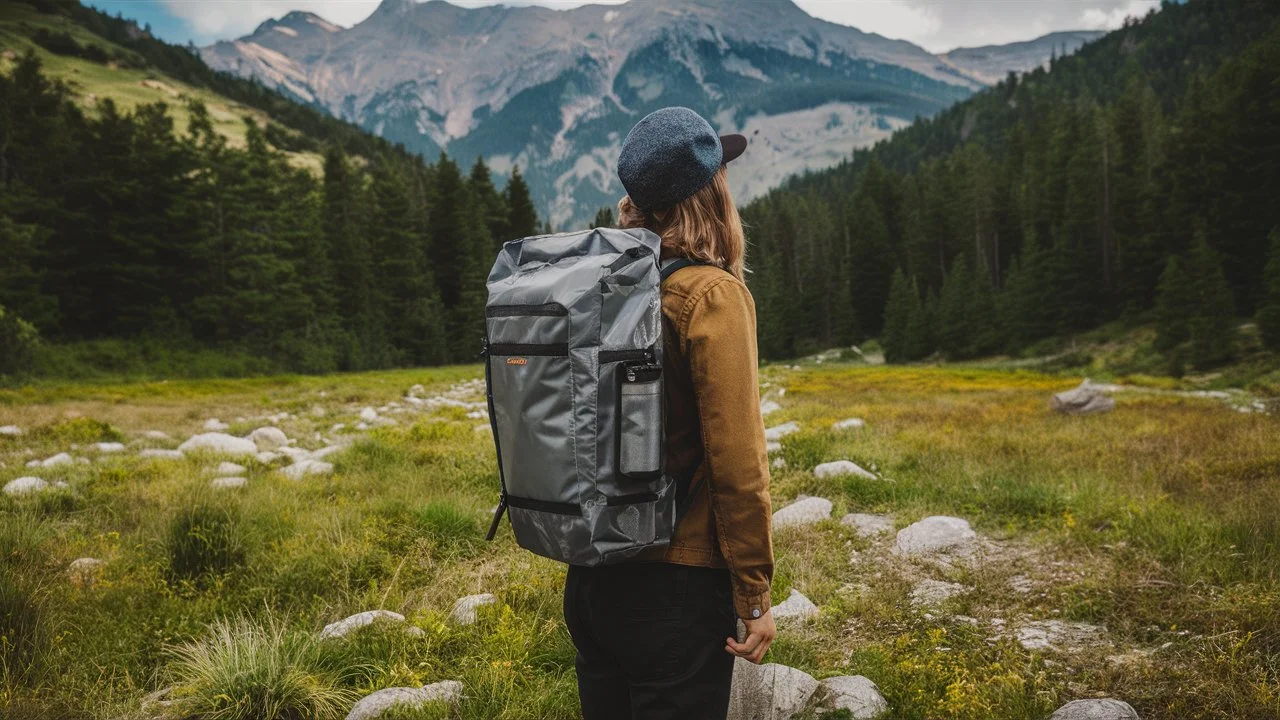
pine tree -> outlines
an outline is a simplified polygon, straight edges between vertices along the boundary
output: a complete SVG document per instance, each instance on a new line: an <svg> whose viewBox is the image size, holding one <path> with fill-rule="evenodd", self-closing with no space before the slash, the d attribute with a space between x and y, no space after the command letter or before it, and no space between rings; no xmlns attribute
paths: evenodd
<svg viewBox="0 0 1280 720"><path fill-rule="evenodd" d="M1208 369L1234 358L1237 332L1233 297L1224 272L1220 256L1209 244L1203 231L1199 231L1192 247L1189 259L1191 269L1191 284L1196 310L1190 321L1191 361L1198 369Z"/></svg>
<svg viewBox="0 0 1280 720"><path fill-rule="evenodd" d="M614 227L615 221L613 211L610 207L603 207L598 210L596 215L590 226L591 229L600 228L609 228Z"/></svg>
<svg viewBox="0 0 1280 720"><path fill-rule="evenodd" d="M971 300L973 292L973 278L964 254L957 257L945 279L939 298L938 313L938 349L951 359L965 357L974 335L974 322L971 313Z"/></svg>
<svg viewBox="0 0 1280 720"><path fill-rule="evenodd" d="M500 250L503 243L513 238L506 236L509 234L506 202L494 187L489 169L482 158L478 157L469 174L469 184L490 239L489 245L494 255Z"/></svg>
<svg viewBox="0 0 1280 720"><path fill-rule="evenodd" d="M938 317L938 298L930 291L922 303L917 301L913 306L907 328L907 337L906 358L910 360L918 360L928 357L937 350L938 343L937 339L939 322Z"/></svg>
<svg viewBox="0 0 1280 720"><path fill-rule="evenodd" d="M899 267L894 271L889 296L885 308L884 327L881 340L886 362L899 363L908 359L908 328L913 310L917 309L919 300L912 285Z"/></svg>
<svg viewBox="0 0 1280 720"><path fill-rule="evenodd" d="M531 198L529 188L522 176L518 166L515 166L504 190L504 198L508 213L506 234L510 236L508 240L536 235L540 232L537 213Z"/></svg>
<svg viewBox="0 0 1280 720"><path fill-rule="evenodd" d="M1274 351L1280 351L1280 226L1271 231L1269 257L1264 274L1264 294L1256 320L1265 346Z"/></svg>
<svg viewBox="0 0 1280 720"><path fill-rule="evenodd" d="M1159 351L1167 354L1189 339L1190 335L1189 322L1196 309L1195 297L1181 259L1178 255L1169 256L1159 281L1156 314L1156 336L1154 347Z"/></svg>

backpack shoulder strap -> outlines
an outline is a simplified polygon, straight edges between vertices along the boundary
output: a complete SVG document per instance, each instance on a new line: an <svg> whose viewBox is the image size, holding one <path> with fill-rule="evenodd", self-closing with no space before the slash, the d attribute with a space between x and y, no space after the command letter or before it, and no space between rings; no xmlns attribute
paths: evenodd
<svg viewBox="0 0 1280 720"><path fill-rule="evenodd" d="M660 273L661 277L661 281L665 282L669 277L680 270L691 266L700 265L710 265L710 263L685 257L680 257L667 260L663 262Z"/></svg>

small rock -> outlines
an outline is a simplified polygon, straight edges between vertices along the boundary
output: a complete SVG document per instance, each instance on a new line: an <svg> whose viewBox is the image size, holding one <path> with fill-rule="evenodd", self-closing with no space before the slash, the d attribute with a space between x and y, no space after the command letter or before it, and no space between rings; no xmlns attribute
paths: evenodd
<svg viewBox="0 0 1280 720"><path fill-rule="evenodd" d="M162 431L154 430L143 431L142 436L147 439L163 441L171 440L170 435Z"/></svg>
<svg viewBox="0 0 1280 720"><path fill-rule="evenodd" d="M800 430L800 426L796 422L792 421L781 425L770 428L765 431L765 439L768 441L777 441L786 436Z"/></svg>
<svg viewBox="0 0 1280 720"><path fill-rule="evenodd" d="M1085 645L1098 644L1105 639L1105 627L1079 622L1049 620L1027 623L1016 631L1017 641L1027 650L1065 650Z"/></svg>
<svg viewBox="0 0 1280 720"><path fill-rule="evenodd" d="M358 431L363 431L368 430L370 426L368 423L362 421L355 424L354 428Z"/></svg>
<svg viewBox="0 0 1280 720"><path fill-rule="evenodd" d="M1072 390L1056 394L1051 398L1050 405L1052 409L1063 414L1076 415L1083 415L1108 412L1113 411L1116 405L1115 400L1093 385L1087 377L1078 387Z"/></svg>
<svg viewBox="0 0 1280 720"><path fill-rule="evenodd" d="M105 564L103 560L90 557L84 557L72 561L68 567L68 575L72 583L79 587L89 587L96 583Z"/></svg>
<svg viewBox="0 0 1280 720"><path fill-rule="evenodd" d="M405 617L398 613L380 609L358 613L325 626L319 635L320 639L339 638L376 621L387 621L397 623L405 622Z"/></svg>
<svg viewBox="0 0 1280 720"><path fill-rule="evenodd" d="M420 396L426 393L424 386L420 384L415 384L409 389L408 394L410 396Z"/></svg>
<svg viewBox="0 0 1280 720"><path fill-rule="evenodd" d="M204 451L233 456L247 456L256 455L258 450L254 442L246 438L241 438L218 432L212 432L193 436L181 444L178 449L184 453L194 451Z"/></svg>
<svg viewBox="0 0 1280 720"><path fill-rule="evenodd" d="M899 531L896 541L896 548L899 552L912 555L941 553L968 549L976 539L976 534L964 519L944 516L931 516L915 523Z"/></svg>
<svg viewBox="0 0 1280 720"><path fill-rule="evenodd" d="M916 607L933 607L941 604L952 597L967 592L967 588L960 584L929 579L925 579L919 582L911 592L911 604Z"/></svg>
<svg viewBox="0 0 1280 720"><path fill-rule="evenodd" d="M766 441L766 452L770 454L781 452L782 446L780 442L776 441Z"/></svg>
<svg viewBox="0 0 1280 720"><path fill-rule="evenodd" d="M123 452L125 449L125 445L117 442L101 442L93 445L94 449L101 453L114 453Z"/></svg>
<svg viewBox="0 0 1280 720"><path fill-rule="evenodd" d="M767 416L782 409L781 405L772 400L766 400L761 402L760 407L762 417L763 416Z"/></svg>
<svg viewBox="0 0 1280 720"><path fill-rule="evenodd" d="M848 710L854 720L871 720L889 711L889 705L874 682L864 676L841 676L824 679L821 684L829 693L830 699L834 710Z"/></svg>
<svg viewBox="0 0 1280 720"><path fill-rule="evenodd" d="M1034 588L1034 583L1030 578L1024 575L1019 575L1010 578L1009 583L1011 589L1021 594L1029 594Z"/></svg>
<svg viewBox="0 0 1280 720"><path fill-rule="evenodd" d="M890 515L883 515L856 513L852 513L844 516L841 520L842 525L854 528L857 534L862 537L871 537L879 534L891 532L893 528L893 521Z"/></svg>
<svg viewBox="0 0 1280 720"><path fill-rule="evenodd" d="M286 467L281 470L282 474L290 479L297 480L309 475L327 475L332 473L334 469L333 465L325 462L310 460L301 460L291 465Z"/></svg>
<svg viewBox="0 0 1280 720"><path fill-rule="evenodd" d="M815 524L829 518L833 506L831 501L818 497L806 497L776 511L772 517L773 528Z"/></svg>
<svg viewBox="0 0 1280 720"><path fill-rule="evenodd" d="M859 429L865 427L865 421L860 418L850 418L836 422L831 426L836 430L855 429Z"/></svg>
<svg viewBox="0 0 1280 720"><path fill-rule="evenodd" d="M33 477L21 477L10 481L4 486L3 491L6 495L13 496L18 496L27 494L40 492L44 490L48 487L48 483L41 478Z"/></svg>
<svg viewBox="0 0 1280 720"><path fill-rule="evenodd" d="M63 452L55 455L44 460L39 464L43 467L54 467L62 465L67 465L74 464L75 460L67 453Z"/></svg>
<svg viewBox="0 0 1280 720"><path fill-rule="evenodd" d="M312 406L311 413L312 417L319 418L325 417L326 413L325 408L319 405Z"/></svg>
<svg viewBox="0 0 1280 720"><path fill-rule="evenodd" d="M496 602L496 598L493 594L486 593L462 597L455 602L448 618L453 622L463 625L470 625L476 622L478 608Z"/></svg>
<svg viewBox="0 0 1280 720"><path fill-rule="evenodd" d="M736 720L787 720L802 710L818 688L820 684L808 673L786 666L772 663L757 665L741 658L735 658L731 689L730 706L727 717Z"/></svg>
<svg viewBox="0 0 1280 720"><path fill-rule="evenodd" d="M374 692L358 701L347 716L345 720L371 720L394 708L413 710L434 702L458 702L462 697L463 685L459 681L447 680L424 686L420 688L398 687L388 688Z"/></svg>
<svg viewBox="0 0 1280 720"><path fill-rule="evenodd" d="M278 428L269 426L256 429L249 435L249 439L255 443L257 451L271 451L286 445L290 442L286 434Z"/></svg>
<svg viewBox="0 0 1280 720"><path fill-rule="evenodd" d="M776 469L783 469L787 467L787 463L785 458L781 457L777 457L772 461L771 466Z"/></svg>
<svg viewBox="0 0 1280 720"><path fill-rule="evenodd" d="M165 459L180 460L184 458L184 454L181 450L161 449L144 449L138 453L139 458L150 459Z"/></svg>
<svg viewBox="0 0 1280 720"><path fill-rule="evenodd" d="M203 429L214 432L224 431L228 429L229 425L216 418L211 418L206 421L203 426Z"/></svg>
<svg viewBox="0 0 1280 720"><path fill-rule="evenodd" d="M259 462L265 465L270 465L283 456L275 452L267 451L257 453L256 458Z"/></svg>
<svg viewBox="0 0 1280 720"><path fill-rule="evenodd" d="M1139 715L1127 702L1109 699L1087 699L1072 701L1061 707L1050 716L1049 720L1139 720Z"/></svg>
<svg viewBox="0 0 1280 720"><path fill-rule="evenodd" d="M224 461L217 466L214 471L218 476L238 476L243 474L247 471L244 466L234 463Z"/></svg>
<svg viewBox="0 0 1280 720"><path fill-rule="evenodd" d="M15 425L6 425L4 426L0 426L0 436L11 437L17 437L23 435L23 430L19 427Z"/></svg>
<svg viewBox="0 0 1280 720"><path fill-rule="evenodd" d="M232 489L244 487L247 483L247 479L243 477L220 477L210 481L210 487L214 489Z"/></svg>
<svg viewBox="0 0 1280 720"><path fill-rule="evenodd" d="M347 446L341 445L331 445L315 451L310 454L310 458L317 460L323 459L331 455L347 449Z"/></svg>
<svg viewBox="0 0 1280 720"><path fill-rule="evenodd" d="M804 595L793 588L788 598L783 602L773 606L771 612L776 621L795 620L802 622L816 619L820 612L818 607Z"/></svg>
<svg viewBox="0 0 1280 720"><path fill-rule="evenodd" d="M814 468L814 476L820 478L832 477L851 474L873 480L879 477L871 472L848 460L840 460L821 464Z"/></svg>
<svg viewBox="0 0 1280 720"><path fill-rule="evenodd" d="M370 407L366 407L360 412L359 416L361 420L367 423L370 423L374 421L378 418L378 414L376 410Z"/></svg>

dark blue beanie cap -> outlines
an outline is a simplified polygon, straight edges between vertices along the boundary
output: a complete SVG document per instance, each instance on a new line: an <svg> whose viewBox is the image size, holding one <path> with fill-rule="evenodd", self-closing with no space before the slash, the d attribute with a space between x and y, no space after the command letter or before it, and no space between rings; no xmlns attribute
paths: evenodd
<svg viewBox="0 0 1280 720"><path fill-rule="evenodd" d="M618 168L619 178L635 205L645 212L669 208L690 197L710 182L726 159L721 140L708 121L691 109L683 107L668 107L656 111L643 118L630 132L622 145Z"/></svg>

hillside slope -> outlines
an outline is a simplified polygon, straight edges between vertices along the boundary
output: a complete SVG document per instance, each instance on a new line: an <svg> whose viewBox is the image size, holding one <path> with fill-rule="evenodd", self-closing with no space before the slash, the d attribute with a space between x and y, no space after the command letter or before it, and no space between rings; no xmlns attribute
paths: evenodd
<svg viewBox="0 0 1280 720"><path fill-rule="evenodd" d="M760 308L761 346L770 357L882 335L891 359L913 359L937 353L954 358L1021 350L1043 338L1069 335L1118 318L1161 320L1160 347L1171 369L1216 366L1241 352L1236 326L1257 311L1280 303L1280 250L1275 250L1280 208L1273 200L1280 183L1280 82L1280 4L1249 1L1166 3L1162 10L1103 37L1046 69L1006 81L929 119L923 119L839 167L795 179L744 210L756 249L753 286Z"/></svg>

